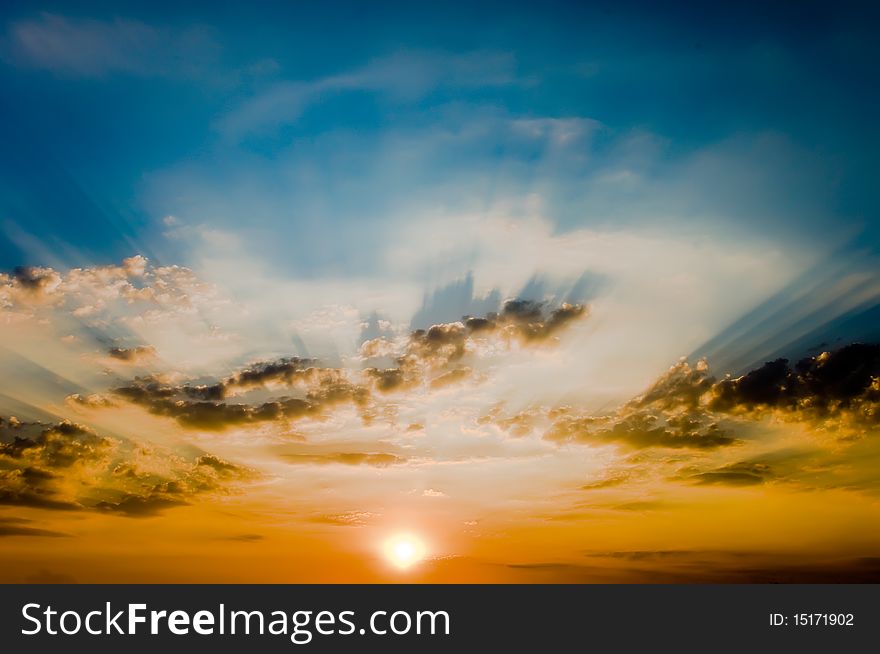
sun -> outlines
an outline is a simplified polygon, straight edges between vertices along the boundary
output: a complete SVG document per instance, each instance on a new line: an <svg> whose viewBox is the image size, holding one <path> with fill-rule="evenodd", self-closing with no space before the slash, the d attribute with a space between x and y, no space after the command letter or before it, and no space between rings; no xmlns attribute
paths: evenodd
<svg viewBox="0 0 880 654"><path fill-rule="evenodd" d="M417 537L411 534L396 534L390 538L385 542L384 551L386 558L391 564L400 569L407 569L421 561L425 556L425 547L422 541Z"/></svg>

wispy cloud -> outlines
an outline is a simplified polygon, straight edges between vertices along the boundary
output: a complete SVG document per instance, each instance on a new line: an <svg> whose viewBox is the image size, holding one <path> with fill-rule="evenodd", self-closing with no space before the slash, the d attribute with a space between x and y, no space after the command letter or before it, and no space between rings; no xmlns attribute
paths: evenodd
<svg viewBox="0 0 880 654"><path fill-rule="evenodd" d="M242 103L217 121L218 130L233 141L253 132L267 132L287 123L295 122L310 105L335 94L354 91L379 93L399 102L415 101L438 89L475 89L508 85L515 82L515 60L509 53L475 52L464 54L455 54L439 52L416 51L397 53L376 59L357 69L309 81L282 81L270 86Z"/></svg>
<svg viewBox="0 0 880 654"><path fill-rule="evenodd" d="M181 29L154 26L140 21L121 18L106 20L72 18L45 12L35 18L17 21L9 25L5 40L6 57L18 65L45 70L72 77L98 78L117 73L145 76L169 75L174 76L191 76L202 70L217 57L219 47L208 29L201 27Z"/></svg>

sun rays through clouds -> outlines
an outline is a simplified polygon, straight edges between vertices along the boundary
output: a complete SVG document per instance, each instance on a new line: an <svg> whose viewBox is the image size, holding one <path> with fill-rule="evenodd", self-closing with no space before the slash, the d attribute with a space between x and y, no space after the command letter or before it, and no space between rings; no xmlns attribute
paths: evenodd
<svg viewBox="0 0 880 654"><path fill-rule="evenodd" d="M242 5L200 21L182 8L134 5L117 16L98 6L67 13L24 2L0 11L0 291L0 559L0 580L307 582L388 581L462 582L875 581L880 579L880 274L876 184L877 152L874 16L763 10L760 24L746 11L625 10L570 3L556 7L449 6L440 16L421 7L266 5L257 13Z"/></svg>

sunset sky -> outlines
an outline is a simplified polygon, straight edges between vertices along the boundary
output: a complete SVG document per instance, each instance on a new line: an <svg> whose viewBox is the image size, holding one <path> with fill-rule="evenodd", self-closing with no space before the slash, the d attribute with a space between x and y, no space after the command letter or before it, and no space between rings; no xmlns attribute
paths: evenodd
<svg viewBox="0 0 880 654"><path fill-rule="evenodd" d="M601 582L880 581L880 204L876 10L798 2L797 9L609 3L282 3L249 7L212 3L32 3L11 1L0 17L0 582Z"/></svg>

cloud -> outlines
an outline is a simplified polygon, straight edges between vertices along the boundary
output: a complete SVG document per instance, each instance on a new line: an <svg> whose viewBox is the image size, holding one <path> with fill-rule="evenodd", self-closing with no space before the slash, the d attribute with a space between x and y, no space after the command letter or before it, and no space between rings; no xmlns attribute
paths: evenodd
<svg viewBox="0 0 880 654"><path fill-rule="evenodd" d="M758 412L774 410L814 419L845 418L851 423L875 426L880 418L878 407L880 395L880 345L855 343L836 350L805 358L792 367L785 358L772 361L737 378L724 379L713 386L708 403L709 409L731 413Z"/></svg>
<svg viewBox="0 0 880 654"><path fill-rule="evenodd" d="M532 276L516 284L522 293L505 301L499 293L485 312L408 331L407 313L387 319L345 304L312 313L315 332L343 323L352 348L333 357L312 356L299 340L266 342L245 328L231 355L214 359L212 367L190 372L147 337L117 331L117 315L126 319L144 309L190 318L202 330L213 323L212 307L221 306L247 327L259 314L247 315L247 305L224 303L217 290L187 268L155 266L141 257L115 265L61 272L45 269L10 274L4 281L12 309L31 313L35 326L71 315L85 304L96 310L76 317L101 336L64 345L72 350L94 343L143 343L118 354L137 359L139 347L163 352L151 375L121 379L119 365L95 374L96 384L109 389L93 393L91 383L68 395L68 405L83 419L123 430L136 406L169 421L160 431L166 438L209 438L223 453L272 473L293 488L296 479L318 480L327 475L350 478L387 468L382 477L411 476L416 469L437 471L430 484L458 503L469 486L455 486L445 470L468 468L567 471L554 477L570 491L582 488L603 502L592 510L644 511L650 507L629 490L656 485L649 496L671 511L683 510L656 491L673 486L748 487L785 479L786 486L854 488L868 484L865 476L848 475L836 461L833 470L792 474L792 465L770 461L760 452L778 433L759 429L765 417L783 413L813 429L821 425L802 407L792 411L777 395L754 394L742 380L713 378L708 362L680 360L632 400L595 409L589 392L559 392L559 379L614 376L614 370L593 367L580 348L596 337L595 323L607 318L604 296L591 297L592 305L571 302L572 275ZM18 430L4 426L3 504L104 513L145 519L179 507L203 502L246 484L252 472L230 461L185 452L162 470L150 464L159 455L133 456L129 442L86 428L66 435L55 424ZM859 369L856 362L871 359L870 348L845 357L835 352L770 375L758 387L795 383L830 399L806 403L827 408L826 417L853 411L870 388L874 368ZM308 449L279 451L280 444L296 440L308 443ZM639 368L642 350L622 348ZM525 404L511 399L510 389L530 394ZM78 361L99 362L92 350L80 354ZM828 465L827 457L816 456L811 465ZM408 490L428 487L408 481ZM498 497L508 492L499 481Z"/></svg>
<svg viewBox="0 0 880 654"><path fill-rule="evenodd" d="M24 388L16 388L15 395L49 393L50 377L65 379L70 393L85 397L96 394L94 390L107 385L107 376L122 374L125 366L148 367L150 371L172 371L177 374L214 372L219 361L240 360L244 339L239 329L252 327L254 323L246 308L236 304L213 285L207 283L188 268L180 266L157 266L140 255L126 258L118 264L56 270L49 268L31 268L7 274L0 273L0 330L7 342L15 343L14 353L44 370L23 376ZM249 332L251 339L260 337Z"/></svg>
<svg viewBox="0 0 880 654"><path fill-rule="evenodd" d="M345 92L358 91L380 93L397 102L412 102L439 88L459 89L464 88L484 88L510 84L515 81L513 57L508 53L476 52L460 54L420 51L398 53L375 59L359 69L310 81L283 81L270 86L232 110L217 122L217 127L228 139L239 139L253 132L270 131L284 124L296 121L310 105L326 97Z"/></svg>
<svg viewBox="0 0 880 654"><path fill-rule="evenodd" d="M61 278L55 271L50 268L45 268L26 266L17 266L13 272L12 279L22 290L35 296L50 292L57 288L61 282Z"/></svg>
<svg viewBox="0 0 880 654"><path fill-rule="evenodd" d="M147 317L161 310L166 318L169 313L206 309L206 304L216 297L216 291L212 286L199 280L192 270L179 266L154 266L143 256L137 255L123 260L121 264L71 269L64 274L49 267L18 267L10 274L0 273L0 306L6 313L15 313L27 318L45 317L49 311L57 311L71 316L88 324L100 325L113 318L119 319L136 307ZM126 350L120 347L117 358L124 358Z"/></svg>
<svg viewBox="0 0 880 654"><path fill-rule="evenodd" d="M694 366L690 365L686 359L682 359L657 379L651 387L640 397L635 400L633 404L638 407L655 406L664 409L674 409L680 407L695 409L700 405L701 399L712 387L714 380L710 375L708 363L704 360L698 361Z"/></svg>
<svg viewBox="0 0 880 654"><path fill-rule="evenodd" d="M417 379L411 377L407 378L405 370L397 366L397 368L388 368L382 369L368 368L363 371L366 377L373 380L376 389L382 392L390 392L411 387L417 383Z"/></svg>
<svg viewBox="0 0 880 654"><path fill-rule="evenodd" d="M74 407L82 407L92 409L110 408L118 406L117 402L110 398L100 394L95 393L90 395L76 394L68 395L65 399L65 403Z"/></svg>
<svg viewBox="0 0 880 654"><path fill-rule="evenodd" d="M514 119L511 123L513 131L518 131L531 138L545 140L553 147L564 147L574 143L602 127L602 123L593 119L578 117L556 118L545 117L541 118Z"/></svg>
<svg viewBox="0 0 880 654"><path fill-rule="evenodd" d="M183 506L189 503L179 497L158 493L152 493L145 495L127 494L117 501L100 501L93 507L97 510L120 514L129 517L153 517L168 509Z"/></svg>
<svg viewBox="0 0 880 654"><path fill-rule="evenodd" d="M619 472L586 484L581 487L582 490L599 490L616 487L626 484L630 479L630 475L622 472Z"/></svg>
<svg viewBox="0 0 880 654"><path fill-rule="evenodd" d="M578 304L563 303L545 316L543 302L516 299L507 301L498 315L491 314L485 319L470 319L469 330L483 332L500 328L506 335L517 337L526 342L547 340L553 337L571 322L587 315L586 306Z"/></svg>
<svg viewBox="0 0 880 654"><path fill-rule="evenodd" d="M235 389L246 389L254 387L260 387L275 382L288 386L292 386L299 381L305 382L319 373L316 370L317 361L313 359L305 359L297 357L292 357L269 362L258 362L239 372L223 382L221 386L224 390Z"/></svg>
<svg viewBox="0 0 880 654"><path fill-rule="evenodd" d="M477 423L482 425L493 424L515 438L520 438L528 436L537 430L547 421L541 411L527 409L508 416L503 415L504 402L494 406L484 415L477 418Z"/></svg>
<svg viewBox="0 0 880 654"><path fill-rule="evenodd" d="M11 23L6 34L5 44L9 59L19 65L73 77L100 78L113 74L127 74L139 76L162 76L183 77L192 76L204 71L216 58L219 48L206 28L176 29L157 27L135 20L117 18L108 21L74 18L43 12L37 17Z"/></svg>
<svg viewBox="0 0 880 654"><path fill-rule="evenodd" d="M75 511L82 508L78 503L65 500L54 499L51 492L41 488L31 489L26 487L28 482L22 483L23 476L8 472L1 472L0 477L0 505L6 505L22 507L63 511Z"/></svg>
<svg viewBox="0 0 880 654"><path fill-rule="evenodd" d="M759 417L772 414L784 419L820 424L827 428L851 429L861 433L878 425L880 396L880 344L853 343L840 348L802 359L792 366L786 358L770 361L738 377L727 377L717 382L709 373L708 364L701 359L693 369L685 360L676 364L633 404L638 406L653 405L668 409L685 407L737 417Z"/></svg>
<svg viewBox="0 0 880 654"><path fill-rule="evenodd" d="M205 494L225 491L231 484L249 480L255 477L254 471L223 460L213 455L202 455L190 464L180 463L171 476L149 472L132 463L119 463L112 471L112 478L117 483L105 482L98 491L107 498L87 505L90 510L120 514L127 517L152 517L168 509L187 505L196 498Z"/></svg>
<svg viewBox="0 0 880 654"><path fill-rule="evenodd" d="M105 456L105 451L112 446L112 441L101 437L87 427L66 420L45 428L32 437L15 435L10 442L0 442L0 457L27 462L35 466L45 466L49 468L65 468L81 462L99 460Z"/></svg>
<svg viewBox="0 0 880 654"><path fill-rule="evenodd" d="M745 486L761 484L774 477L771 467L767 464L752 462L737 462L709 471L696 474L689 478L696 484L709 485Z"/></svg>
<svg viewBox="0 0 880 654"><path fill-rule="evenodd" d="M459 367L451 370L431 379L430 386L433 389L439 389L447 386L456 384L471 376L473 372L473 369L466 367Z"/></svg>
<svg viewBox="0 0 880 654"><path fill-rule="evenodd" d="M155 348L151 346L136 346L131 348L117 347L113 347L108 350L108 355L112 358L119 361L130 364L137 364L154 359L157 355Z"/></svg>
<svg viewBox="0 0 880 654"><path fill-rule="evenodd" d="M271 421L288 420L314 413L315 407L304 399L288 398L265 402L255 405L205 401L188 401L171 397L177 390L170 387L158 387L151 383L145 384L136 382L131 385L114 389L114 394L145 407L153 414L173 418L184 427L207 430L222 430L234 426L239 426Z"/></svg>
<svg viewBox="0 0 880 654"><path fill-rule="evenodd" d="M521 128L511 137L511 113L468 105L458 113L437 110L415 125L395 123L387 133L332 128L312 138L298 138L278 156L254 155L242 167L215 166L214 160L189 164L156 176L154 212L211 216L240 237L240 247L254 246L252 256L193 243L192 255L202 273L225 277L267 305L262 331L286 323L288 303L277 303L280 292L297 300L356 307L365 316L377 310L397 324L409 316L418 329L453 321L468 313L479 318L500 307L480 305L483 298L515 297L536 274L554 280L577 279L586 272L603 281L599 291L580 298L557 293L555 301L591 302L598 334L577 340L578 365L586 372L539 385L541 394L589 394L594 409L627 399L676 357L691 350L781 286L813 259L814 251L765 241L757 232L732 238L714 222L682 229L676 211L660 211L649 200L634 209L626 191L619 190L606 206L596 206L583 183L617 165L617 151L650 147L632 142L632 133L603 128L602 138L567 145L563 162L543 155L553 150L547 135L531 137ZM348 335L334 328L303 336L302 356L330 356L348 351ZM430 288L443 288L472 270L479 283L466 300L464 291L442 299L435 312ZM590 197L574 209L553 204L557 191ZM633 175L656 176L666 163L656 153ZM312 216L311 227L298 220L277 222L290 206L303 207L299 217ZM317 170L357 171L355 176L330 176L319 186L311 182ZM560 165L564 172L560 179L555 166L579 155L584 160L576 166ZM431 315L414 315L423 296ZM575 224L562 219L569 210L579 218ZM168 206L168 197L181 198L182 206ZM243 283L242 266L252 271Z"/></svg>
<svg viewBox="0 0 880 654"><path fill-rule="evenodd" d="M819 428L859 434L863 434L877 426L880 414L880 344L853 343L840 348L802 359L793 366L785 359L770 361L738 377L726 377L718 382L710 373L708 363L702 359L692 366L684 359L665 372L645 393L626 405L628 411L651 409L673 414L689 412L693 416L716 416L754 420L767 416L811 424Z"/></svg>
<svg viewBox="0 0 880 654"><path fill-rule="evenodd" d="M662 583L862 583L880 579L880 562L874 557L835 556L830 558L821 554L809 554L774 551L723 549L712 549L670 550L632 550L584 553L591 559L604 559L610 568L597 565L595 569L598 574L612 582L628 579L643 582L647 579Z"/></svg>
<svg viewBox="0 0 880 654"><path fill-rule="evenodd" d="M345 370L315 367L312 360L296 359L281 359L274 362L263 362L252 365L217 383L205 385L178 385L165 383L160 377L138 377L126 384L112 389L114 395L145 408L153 414L170 417L187 428L217 431L236 426L252 425L267 422L289 421L307 416L318 417L322 410L340 404L351 404L358 407L364 407L369 399L369 389L347 380ZM226 398L237 392L264 388L269 385L289 389L299 386L303 397L286 396L253 404L227 402Z"/></svg>
<svg viewBox="0 0 880 654"><path fill-rule="evenodd" d="M633 448L646 448L655 447L679 449L712 449L737 443L737 439L710 418L697 413L663 416L646 412L625 413L609 417L579 417L565 416L556 421L546 435L546 439L557 442L573 442L597 444L610 443L620 443Z"/></svg>
<svg viewBox="0 0 880 654"><path fill-rule="evenodd" d="M224 492L228 487L255 477L253 471L210 454L200 454L188 460L167 452L158 451L124 440L107 438L84 426L66 420L52 425L4 421L0 421L0 504L50 510L111 512L133 517L153 516L165 509L186 504L194 497L209 493Z"/></svg>
<svg viewBox="0 0 880 654"><path fill-rule="evenodd" d="M876 434L880 409L880 346L857 343L802 360L792 367L784 360L771 361L741 376L716 381L704 359L692 366L682 358L643 393L611 412L594 414L573 407L539 408L504 417L497 408L479 420L485 424L494 424L516 437L541 432L545 440L559 444L618 445L637 450L654 450L658 453L635 462L647 474L655 474L671 465L677 469L665 476L667 481L702 486L746 487L781 481L803 488L834 488L876 492L876 484L869 471L876 458L876 443L868 437ZM631 483L635 480L625 467L616 467L604 477L581 487L585 490L600 490ZM735 445L754 455L750 459L731 460L724 452ZM766 446L784 434L787 439L798 433L800 440L769 451ZM801 430L779 432L778 423L796 423ZM834 450L822 441L821 434L833 435ZM694 451L694 455L659 454L677 450Z"/></svg>
<svg viewBox="0 0 880 654"><path fill-rule="evenodd" d="M312 522L327 524L336 526L355 527L361 527L367 524L377 517L377 514L366 511L356 511L337 514L318 515L311 518Z"/></svg>
<svg viewBox="0 0 880 654"><path fill-rule="evenodd" d="M392 360L394 367L380 368L324 367L315 358L289 357L252 363L213 383L170 383L167 376L158 375L139 377L112 389L113 396L143 407L153 414L172 418L185 428L215 431L270 422L288 423L303 418L319 418L326 411L341 404L356 407L365 421L370 420L374 390L383 393L413 390L425 384L428 389L439 389L460 383L474 376L474 367L460 364L465 359L479 361L489 340L508 350L514 344L526 347L555 343L558 336L571 322L587 315L586 307L564 303L555 308L547 308L541 303L512 300L505 303L500 313L492 313L481 319L467 317L461 322L433 325L428 330L413 330L400 347L380 337L363 343L359 352L366 363L382 357ZM94 409L113 406L115 400L99 395L70 394L68 404ZM264 393L260 402L232 402L232 398ZM265 399L265 394L279 391L294 394ZM502 351L490 348L493 357Z"/></svg>
<svg viewBox="0 0 880 654"><path fill-rule="evenodd" d="M32 522L31 520L16 518L0 517L0 538L5 537L18 536L41 537L47 537L54 538L67 536L67 534L55 531L29 526Z"/></svg>
<svg viewBox="0 0 880 654"><path fill-rule="evenodd" d="M561 332L572 322L588 316L586 306L563 303L558 307L549 309L541 302L513 299L505 302L500 312L490 312L484 317L465 316L458 322L432 325L427 329L418 329L411 332L402 351L396 356L396 367L380 368L367 367L363 373L374 382L377 390L384 392L408 389L418 385L425 376L432 372L430 386L436 389L460 382L472 376L473 368L460 363L467 359L481 359L484 351L497 352L492 346L499 345L509 351L512 345L531 346L555 342ZM368 359L380 353L385 357L393 354L384 338L364 342L360 353Z"/></svg>

